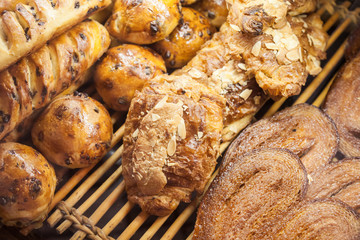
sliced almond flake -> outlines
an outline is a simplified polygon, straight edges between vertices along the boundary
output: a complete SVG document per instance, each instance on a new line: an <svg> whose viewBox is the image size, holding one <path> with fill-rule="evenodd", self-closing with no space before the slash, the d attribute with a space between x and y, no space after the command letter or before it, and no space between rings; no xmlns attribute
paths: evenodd
<svg viewBox="0 0 360 240"><path fill-rule="evenodd" d="M261 41L257 41L254 45L251 51L251 53L255 56L259 56L260 51L261 47Z"/></svg>
<svg viewBox="0 0 360 240"><path fill-rule="evenodd" d="M249 97L251 95L252 91L251 89L245 89L245 90L241 92L239 96L241 97L246 101Z"/></svg>
<svg viewBox="0 0 360 240"><path fill-rule="evenodd" d="M166 102L168 98L167 94L163 99L162 99L155 105L154 109L158 109L163 107Z"/></svg>
<svg viewBox="0 0 360 240"><path fill-rule="evenodd" d="M304 61L303 56L302 48L300 47L299 49L298 47L299 53L300 62L303 62Z"/></svg>
<svg viewBox="0 0 360 240"><path fill-rule="evenodd" d="M170 140L167 147L167 153L169 156L173 156L175 154L176 148L176 139L174 135Z"/></svg>
<svg viewBox="0 0 360 240"><path fill-rule="evenodd" d="M197 134L199 139L201 139L203 136L203 132L198 132L198 134Z"/></svg>
<svg viewBox="0 0 360 240"><path fill-rule="evenodd" d="M132 137L135 138L138 136L139 131L138 127L132 134Z"/></svg>
<svg viewBox="0 0 360 240"><path fill-rule="evenodd" d="M291 50L298 47L299 46L299 42L296 36L295 35L291 35L290 37L280 40L284 43L286 49L289 50Z"/></svg>
<svg viewBox="0 0 360 240"><path fill-rule="evenodd" d="M186 137L186 129L185 122L183 118L182 117L178 125L178 135L179 135L181 139L185 139Z"/></svg>
<svg viewBox="0 0 360 240"><path fill-rule="evenodd" d="M185 105L182 105L184 111L186 111L188 108L188 106L184 104Z"/></svg>
<svg viewBox="0 0 360 240"><path fill-rule="evenodd" d="M298 49L294 49L286 53L286 58L290 60L291 61L296 61L300 59L298 58L300 58Z"/></svg>
<svg viewBox="0 0 360 240"><path fill-rule="evenodd" d="M237 133L238 132L238 128L234 125L230 125L229 130L234 133Z"/></svg>
<svg viewBox="0 0 360 240"><path fill-rule="evenodd" d="M247 70L246 65L243 63L239 63L238 66L239 68L245 71Z"/></svg>
<svg viewBox="0 0 360 240"><path fill-rule="evenodd" d="M255 96L254 98L254 102L256 105L260 104L261 96Z"/></svg>
<svg viewBox="0 0 360 240"><path fill-rule="evenodd" d="M308 41L310 46L314 45L313 44L313 41L310 35L308 33L307 35Z"/></svg>
<svg viewBox="0 0 360 240"><path fill-rule="evenodd" d="M276 50L278 49L277 45L274 43L265 43L265 46L267 49Z"/></svg>
<svg viewBox="0 0 360 240"><path fill-rule="evenodd" d="M158 114L152 114L151 116L153 121L156 121L161 118L160 117Z"/></svg>
<svg viewBox="0 0 360 240"><path fill-rule="evenodd" d="M310 184L312 181L314 181L312 177L310 177L312 176L308 174L307 177L309 181Z"/></svg>
<svg viewBox="0 0 360 240"><path fill-rule="evenodd" d="M241 86L246 86L248 82L249 81L246 80L239 82Z"/></svg>
<svg viewBox="0 0 360 240"><path fill-rule="evenodd" d="M191 77L196 78L201 78L202 74L198 69L194 68L193 68L189 71L188 72L188 73Z"/></svg>
<svg viewBox="0 0 360 240"><path fill-rule="evenodd" d="M238 32L242 31L241 30L237 25L231 24L230 23L230 27L234 30Z"/></svg>

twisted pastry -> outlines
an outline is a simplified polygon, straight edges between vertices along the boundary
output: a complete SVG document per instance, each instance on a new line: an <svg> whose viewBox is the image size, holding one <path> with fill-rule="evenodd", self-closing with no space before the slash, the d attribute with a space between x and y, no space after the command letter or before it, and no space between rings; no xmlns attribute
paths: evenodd
<svg viewBox="0 0 360 240"><path fill-rule="evenodd" d="M282 149L262 149L252 151L239 157L227 157L228 164L219 172L219 174L212 183L202 201L199 208L194 233L194 239L269 239L275 229L271 227L281 220L284 214L299 201L303 198L307 183L306 171L297 156L286 150Z"/></svg>
<svg viewBox="0 0 360 240"><path fill-rule="evenodd" d="M321 169L314 174L310 180L309 188L306 196L308 199L329 198L334 198L342 201L346 203L354 209L359 211L360 207L360 158L349 158L336 162L332 163Z"/></svg>
<svg viewBox="0 0 360 240"><path fill-rule="evenodd" d="M359 157L360 155L360 114L360 100L359 96L360 82L360 51L358 54L348 61L342 68L338 74L328 93L323 106L324 111L332 117L338 129L340 138L340 150L346 157Z"/></svg>
<svg viewBox="0 0 360 240"><path fill-rule="evenodd" d="M286 240L287 239L325 239L352 240L359 239L360 235L360 225L359 216L349 207L345 204L339 201L323 200L318 200L316 201L304 202L300 204L292 210L288 217L286 217L277 224L282 228L272 239Z"/></svg>
<svg viewBox="0 0 360 240"><path fill-rule="evenodd" d="M300 104L287 108L273 115L272 117L264 118L247 127L233 142L230 146L221 165L226 167L228 159L236 158L249 151L259 148L285 148L292 151L299 156L308 173L311 174L315 171L331 161L338 149L338 136L335 125L331 119L318 108L307 104Z"/></svg>
<svg viewBox="0 0 360 240"><path fill-rule="evenodd" d="M110 38L104 26L92 20L88 20L76 26L64 34L51 41L34 53L22 59L16 64L1 72L0 75L0 140L23 120L32 114L32 112L45 106L56 96L73 85L78 85L81 77L85 72L106 50L110 43Z"/></svg>
<svg viewBox="0 0 360 240"><path fill-rule="evenodd" d="M52 38L61 34L94 13L110 5L111 0L22 0L1 0L0 5L0 71L5 69L9 66L17 61L22 57L36 50L42 46Z"/></svg>

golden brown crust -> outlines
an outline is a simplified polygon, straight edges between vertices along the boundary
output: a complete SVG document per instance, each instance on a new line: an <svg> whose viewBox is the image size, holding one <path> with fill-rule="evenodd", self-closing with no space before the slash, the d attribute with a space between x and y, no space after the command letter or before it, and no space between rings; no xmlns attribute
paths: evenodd
<svg viewBox="0 0 360 240"><path fill-rule="evenodd" d="M210 24L208 20L205 16L199 12L191 8L187 8L183 7L182 10L182 18L179 23L177 27L173 30L171 34L164 39L155 43L153 46L154 49L161 54L165 61L168 68L181 68L191 60L196 54L196 53L206 41L210 39L215 30Z"/></svg>
<svg viewBox="0 0 360 240"><path fill-rule="evenodd" d="M287 108L277 113L271 117L262 119L247 127L230 146L222 163L223 168L228 164L227 159L231 159L241 155L253 149L270 147L275 148L285 148L290 150L299 156L307 171L310 174L330 162L337 151L338 147L338 136L335 125L331 119L319 109L313 106L306 104L300 104Z"/></svg>
<svg viewBox="0 0 360 240"><path fill-rule="evenodd" d="M356 157L360 156L360 100L359 96L360 82L360 53L359 53L343 66L333 83L328 93L323 106L324 111L332 117L338 129L340 138L340 150L346 157Z"/></svg>
<svg viewBox="0 0 360 240"><path fill-rule="evenodd" d="M70 168L80 168L90 166L98 162L106 151L110 147L113 131L111 119L109 114L105 108L98 102L85 95L75 92L74 95L68 95L55 100L42 112L40 116L35 122L31 133L32 137L33 143L48 160L58 165Z"/></svg>
<svg viewBox="0 0 360 240"><path fill-rule="evenodd" d="M152 79L158 75L166 72L165 64L160 55L150 49L130 44L125 44L110 49L107 51L105 56L97 65L94 77L96 88L98 92L106 104L113 109L119 111L127 111L130 105L130 103L136 91L141 91L145 83Z"/></svg>
<svg viewBox="0 0 360 240"><path fill-rule="evenodd" d="M171 155L175 153L173 147L178 145L168 132L176 129L177 123L181 123L181 108L172 102L166 103L168 109L163 109L162 118L171 120L172 126L161 123L152 123L161 116L156 112L155 117L147 115L145 110L150 109L163 98L166 102L169 89L176 93L176 97L171 96L171 102L187 93L198 97L198 93L193 94L194 89L188 92L181 88L185 83L180 83L179 79L195 84L200 88L212 88L211 102L222 108L226 125L242 117L247 117L257 111L267 99L265 92L272 97L289 96L299 93L308 73L306 69L309 64L302 57L303 50L300 39L301 35L296 34L301 27L305 28L305 24L291 25L291 18L287 18L287 4L280 0L272 0L254 7L252 3L265 2L261 0L254 1L236 1L231 7L231 14L229 19L214 36L184 68L175 71L170 77L164 76L157 77L170 79L174 86L169 83L162 87L155 84L157 91L150 92L152 97L147 95L149 89L139 94L139 101L136 106L131 109L127 120L126 141L124 165L130 168L124 171L128 175L125 179L127 186L130 201L141 204L142 209L152 214L160 215L169 214L178 203L180 199L188 200L190 188L183 188L185 180L173 176L175 187L167 188L168 176L162 172L162 167L166 162L166 156L167 146L171 146ZM197 152L186 152L185 157L193 159L197 156ZM155 155L157 159L152 167L151 161L155 146L158 151ZM181 165L176 164L173 171L183 172ZM135 145L144 150L136 157ZM211 121L204 122L219 126L218 118ZM258 28L253 23L258 20L264 25ZM141 141L133 142L132 138L137 138L141 132ZM207 155L209 161L214 161L214 154ZM139 124L143 121L145 127L138 130ZM211 148L212 143L207 143L204 148ZM220 103L227 101L225 109ZM308 55L318 60L318 56ZM184 144L193 144L190 140ZM155 182L154 186L149 186L151 182ZM215 140L213 146L218 146ZM139 113L136 109L143 109ZM246 16L240 20L241 15ZM317 27L318 21L313 26Z"/></svg>
<svg viewBox="0 0 360 240"><path fill-rule="evenodd" d="M347 159L344 159L338 162L332 163L326 166L315 173L310 180L309 184L309 188L306 196L308 199L331 198L339 199L350 206L354 209L358 211L360 210L360 158L351 158Z"/></svg>
<svg viewBox="0 0 360 240"><path fill-rule="evenodd" d="M42 46L48 41L54 37L59 35L97 11L108 6L112 0L59 0L55 1L37 0L33 1L27 0L21 0L11 1L5 0L0 3L1 16L0 17L0 70L3 70L20 59L22 57L34 51Z"/></svg>
<svg viewBox="0 0 360 240"><path fill-rule="evenodd" d="M228 164L221 170L206 193L199 207L194 234L194 239L269 239L275 229L271 227L276 224L291 207L303 198L306 189L307 179L305 170L297 156L286 150L282 149L258 149L238 157L231 157L227 159Z"/></svg>
<svg viewBox="0 0 360 240"><path fill-rule="evenodd" d="M117 0L115 3L112 16L107 21L106 26L111 35L123 42L127 42L139 44L150 44L163 39L170 34L177 25L181 17L180 6L180 0L144 0L140 1L136 0Z"/></svg>
<svg viewBox="0 0 360 240"><path fill-rule="evenodd" d="M201 0L193 6L195 9L199 11L207 17L212 25L218 28L225 22L228 14L228 10L226 2L226 0Z"/></svg>
<svg viewBox="0 0 360 240"><path fill-rule="evenodd" d="M222 120L221 107L224 101L212 91L191 79L192 78L161 75L156 78L133 99L125 125L124 149L123 158L124 177L129 200L137 203L146 211L151 214L161 216L170 214L178 205L180 201L188 202L193 191L202 192L215 167L218 153L222 127Z"/></svg>
<svg viewBox="0 0 360 240"><path fill-rule="evenodd" d="M81 84L82 79L80 78L85 72L107 49L110 43L110 39L105 27L94 21L90 20L82 23L76 26L64 34L51 41L36 52L27 57L0 73L0 92L2 101L0 103L0 115L3 117L0 120L0 140L18 124L27 117L35 110L45 106L57 95L71 86Z"/></svg>
<svg viewBox="0 0 360 240"><path fill-rule="evenodd" d="M37 225L46 219L49 206L53 198L56 185L56 176L53 168L40 153L30 147L16 143L1 143L0 148L0 215L2 223L9 226L26 227L33 224Z"/></svg>
<svg viewBox="0 0 360 240"><path fill-rule="evenodd" d="M291 239L302 239L306 240L314 239L325 240L329 239L348 240L355 240L360 238L360 223L359 216L348 206L340 201L326 200L319 200L315 201L303 202L293 209L289 215L276 224L281 227L277 234L271 237L274 239L284 240Z"/></svg>

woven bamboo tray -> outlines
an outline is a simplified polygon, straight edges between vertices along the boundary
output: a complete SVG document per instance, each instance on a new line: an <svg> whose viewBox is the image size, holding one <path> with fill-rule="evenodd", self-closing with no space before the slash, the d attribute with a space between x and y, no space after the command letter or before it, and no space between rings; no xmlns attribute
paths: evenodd
<svg viewBox="0 0 360 240"><path fill-rule="evenodd" d="M68 230L72 231L70 235L72 240L78 240L86 238L99 240L111 239L191 239L196 216L196 209L203 196L198 196L189 204L182 203L170 216L162 217L149 216L133 203L127 201L124 182L122 176L121 155L123 151L122 140L124 129L123 123L124 117L119 113L113 113L112 118L115 132L112 144L112 150L105 156L103 161L96 166L79 170L73 174L57 192L51 206L51 213L47 220L49 226L61 234ZM343 62L346 39L350 29L359 18L360 8L349 10L351 3L347 1L337 6L331 1L324 1L318 11L325 23L324 28L330 35L327 46L328 59L322 63L323 71L315 78L310 77L300 96L287 99L283 98L276 102L269 100L255 116L248 116L233 124L227 131L236 132L236 134L227 134L221 146L221 153L223 153L234 137L254 119L269 116L286 106L306 102L317 106L321 105L339 67ZM99 98L92 86L84 90L95 98ZM218 171L213 173L210 183L214 178ZM67 237L70 232L66 232Z"/></svg>

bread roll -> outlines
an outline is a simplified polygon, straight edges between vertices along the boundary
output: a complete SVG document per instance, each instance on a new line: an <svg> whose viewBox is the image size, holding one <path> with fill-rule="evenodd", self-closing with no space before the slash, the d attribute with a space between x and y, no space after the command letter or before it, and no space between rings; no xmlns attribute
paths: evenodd
<svg viewBox="0 0 360 240"><path fill-rule="evenodd" d="M6 68L17 61L24 56L45 44L49 40L75 25L97 11L110 5L111 0L59 0L55 1L39 0L19 0L15 1L5 0L0 3L1 16L0 14L0 71Z"/></svg>
<svg viewBox="0 0 360 240"><path fill-rule="evenodd" d="M151 49L131 44L124 44L110 49L106 53L106 54L97 65L94 78L96 89L106 104L111 108L117 111L126 111L129 109L130 103L136 91L141 91L145 83L152 79L158 75L166 72L166 69L164 61L161 56Z"/></svg>
<svg viewBox="0 0 360 240"><path fill-rule="evenodd" d="M31 132L33 143L48 160L58 165L70 168L80 168L90 166L98 162L106 151L110 146L113 132L113 128L110 115L102 104L84 94L76 93L58 98L49 105L35 122Z"/></svg>
<svg viewBox="0 0 360 240"><path fill-rule="evenodd" d="M210 21L210 23L214 26L218 28L225 22L228 14L228 10L226 2L226 0L204 0L197 2L194 6L194 8L202 13L206 16L207 16Z"/></svg>
<svg viewBox="0 0 360 240"><path fill-rule="evenodd" d="M51 41L39 50L0 73L0 140L18 124L35 110L45 106L57 95L71 86L75 84L79 84L80 78L85 72L107 49L110 43L110 38L105 28L100 24L92 20L88 20L76 26L72 29L55 39Z"/></svg>
<svg viewBox="0 0 360 240"><path fill-rule="evenodd" d="M47 215L49 206L53 198L56 185L56 176L53 168L40 153L28 146L16 143L1 143L0 147L0 214L1 222L6 225L20 227L27 227L31 225L36 228L41 226Z"/></svg>
<svg viewBox="0 0 360 240"><path fill-rule="evenodd" d="M181 11L180 0L143 0L139 1L135 0L116 0L114 7L112 16L107 21L106 26L111 35L123 42L127 42L139 44L150 44L165 38L167 36L175 29L181 17Z"/></svg>
<svg viewBox="0 0 360 240"><path fill-rule="evenodd" d="M188 63L196 54L200 50L202 45L211 38L212 34L215 32L215 28L211 26L207 18L201 13L191 8L184 7L182 10L182 19L174 30L169 36L162 40L154 43L153 47L157 52L161 54L165 61L166 67L171 68L178 68L182 67Z"/></svg>

